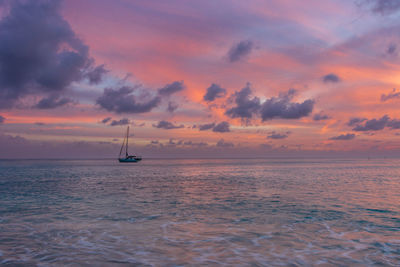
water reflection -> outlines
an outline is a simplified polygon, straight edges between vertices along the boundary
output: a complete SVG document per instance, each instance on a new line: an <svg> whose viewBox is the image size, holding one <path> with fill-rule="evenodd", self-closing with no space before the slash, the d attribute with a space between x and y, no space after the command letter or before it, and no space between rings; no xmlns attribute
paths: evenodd
<svg viewBox="0 0 400 267"><path fill-rule="evenodd" d="M362 266L369 265L400 265L400 177L398 160L374 160L275 159L264 160L147 160L135 165L121 165L113 161L30 161L26 162L0 161L0 263L11 266L19 264L34 265L40 264L57 265L77 264L106 265L182 265L223 264L243 266L284 265Z"/></svg>

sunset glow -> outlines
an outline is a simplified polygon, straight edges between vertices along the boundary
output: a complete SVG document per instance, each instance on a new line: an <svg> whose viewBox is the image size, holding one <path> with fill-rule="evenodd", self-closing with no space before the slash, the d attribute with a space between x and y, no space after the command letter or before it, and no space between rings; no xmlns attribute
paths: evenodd
<svg viewBox="0 0 400 267"><path fill-rule="evenodd" d="M334 0L324 1L150 1L121 0L11 1L0 1L0 148L0 157L50 157L61 154L65 157L113 157L118 153L127 124L133 129L132 145L139 154L150 157L202 157L210 154L217 157L255 157L300 154L326 155L338 153L400 155L400 117L398 107L400 100L400 16L400 7L380 5L382 1L363 0L355 1Z"/></svg>

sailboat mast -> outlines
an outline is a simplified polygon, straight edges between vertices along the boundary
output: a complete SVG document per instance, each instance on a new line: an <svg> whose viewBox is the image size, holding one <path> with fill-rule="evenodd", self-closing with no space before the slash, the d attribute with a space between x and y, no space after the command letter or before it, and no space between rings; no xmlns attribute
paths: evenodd
<svg viewBox="0 0 400 267"><path fill-rule="evenodd" d="M125 141L126 137L124 135L123 143L120 150L119 157L120 159L121 155L121 154L125 145Z"/></svg>
<svg viewBox="0 0 400 267"><path fill-rule="evenodd" d="M127 139L126 144L126 157L128 157L128 145L129 131L129 127L128 125L127 131L127 135L126 139L127 137L126 141Z"/></svg>

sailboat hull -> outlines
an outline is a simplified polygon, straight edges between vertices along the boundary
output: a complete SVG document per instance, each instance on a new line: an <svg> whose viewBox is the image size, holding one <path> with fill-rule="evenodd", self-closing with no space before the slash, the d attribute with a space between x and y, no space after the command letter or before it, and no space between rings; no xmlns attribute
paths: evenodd
<svg viewBox="0 0 400 267"><path fill-rule="evenodd" d="M137 162L141 160L141 158L128 158L122 159L124 158L119 158L119 162L126 163L132 163Z"/></svg>

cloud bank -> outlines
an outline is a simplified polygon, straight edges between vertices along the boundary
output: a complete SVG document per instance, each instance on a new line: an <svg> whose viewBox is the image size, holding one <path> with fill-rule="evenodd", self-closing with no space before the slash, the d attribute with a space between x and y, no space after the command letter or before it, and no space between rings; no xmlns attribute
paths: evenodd
<svg viewBox="0 0 400 267"><path fill-rule="evenodd" d="M224 139L220 139L216 144L217 147L223 148L227 148L234 147L234 144L230 142L226 142Z"/></svg>
<svg viewBox="0 0 400 267"><path fill-rule="evenodd" d="M262 121L270 120L274 118L293 119L298 119L307 116L312 113L313 108L314 104L314 101L310 99L304 101L304 102L300 103L290 102L297 91L295 89L291 89L284 93L279 94L279 96L268 99L262 104L260 112L261 112Z"/></svg>
<svg viewBox="0 0 400 267"><path fill-rule="evenodd" d="M379 119L376 119L366 120L364 124L359 123L352 129L355 131L377 131L382 130L386 127L393 129L400 129L400 120L396 119L390 119L389 115L385 115Z"/></svg>
<svg viewBox="0 0 400 267"><path fill-rule="evenodd" d="M249 84L241 90L236 92L231 96L236 104L234 107L226 110L225 114L232 118L250 119L255 115L261 116L262 121L270 120L275 118L288 119L298 119L307 116L312 113L315 101L310 99L300 103L292 102L294 95L298 92L294 89L291 89L286 92L280 93L278 97L274 97L267 99L262 103L258 97L251 98L252 91Z"/></svg>
<svg viewBox="0 0 400 267"><path fill-rule="evenodd" d="M136 88L125 86L114 89L108 88L104 89L103 95L98 98L96 102L101 107L108 111L119 113L143 113L151 111L154 108L158 106L162 99L158 96L150 97L146 94L137 95L133 94Z"/></svg>
<svg viewBox="0 0 400 267"><path fill-rule="evenodd" d="M332 137L331 136L330 140L351 140L355 138L355 134L347 133L349 134L342 134L338 136Z"/></svg>
<svg viewBox="0 0 400 267"><path fill-rule="evenodd" d="M59 11L61 1L57 0L52 1L37 0L33 1L4 1L3 6L8 4L9 12L0 22L0 108L12 108L18 100L28 95L37 94L45 95L50 94L60 94L74 82L78 82L86 78L93 82L99 82L104 72L102 67L94 67L93 60L89 56L89 48L75 35L68 22L64 20ZM43 103L38 103L37 108L54 108L64 104L65 99L58 101L53 98L44 98Z"/></svg>
<svg viewBox="0 0 400 267"><path fill-rule="evenodd" d="M172 123L167 121L161 120L163 121L159 121L158 124L153 124L153 127L161 129L169 130L174 129L184 128L184 126L183 124L179 125L175 125Z"/></svg>
<svg viewBox="0 0 400 267"><path fill-rule="evenodd" d="M212 130L213 132L217 132L221 133L230 132L230 124L228 122L224 121L225 122L222 122L214 126Z"/></svg>
<svg viewBox="0 0 400 267"><path fill-rule="evenodd" d="M251 119L255 113L256 114L259 111L260 107L260 99L256 97L251 98L252 91L250 87L250 84L247 84L244 88L239 91L237 91L231 96L236 104L236 106L227 110L226 110L225 114L230 117L233 118Z"/></svg>
<svg viewBox="0 0 400 267"><path fill-rule="evenodd" d="M398 12L400 9L400 1L396 0L360 0L362 1L358 1L359 5L363 5L368 7L372 13L378 14L383 16L392 14Z"/></svg>
<svg viewBox="0 0 400 267"><path fill-rule="evenodd" d="M69 98L64 97L60 97L56 95L51 95L51 96L43 98L33 107L40 109L51 109L63 106L70 103L73 103L73 100Z"/></svg>

